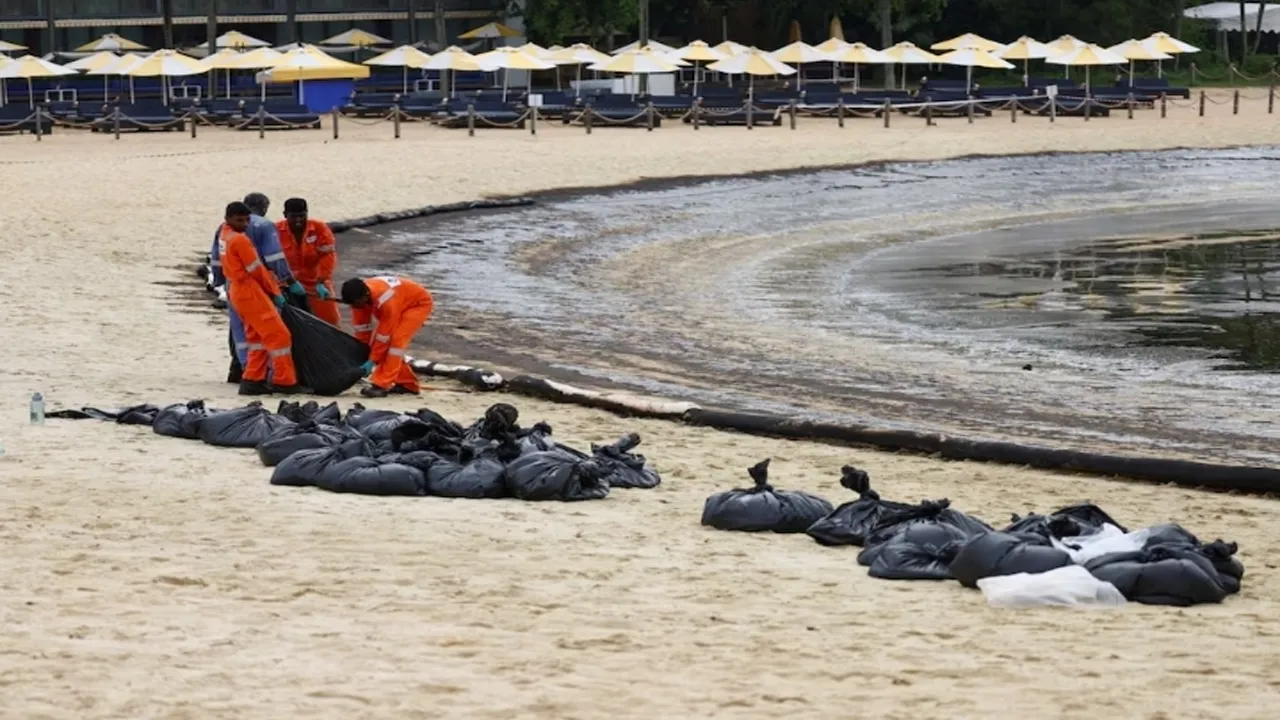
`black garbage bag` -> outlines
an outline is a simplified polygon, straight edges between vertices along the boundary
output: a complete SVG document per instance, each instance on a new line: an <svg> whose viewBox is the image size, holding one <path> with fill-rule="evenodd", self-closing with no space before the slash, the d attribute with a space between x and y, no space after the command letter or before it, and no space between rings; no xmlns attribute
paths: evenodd
<svg viewBox="0 0 1280 720"><path fill-rule="evenodd" d="M884 513L879 523L866 538L865 546L869 548L887 541L907 526L914 524L944 523L955 526L971 537L994 530L981 520L951 508L948 498L935 501L926 500L917 505L909 505L901 509L895 509Z"/></svg>
<svg viewBox="0 0 1280 720"><path fill-rule="evenodd" d="M430 452L420 451L402 454L397 462L418 468L424 472L427 495L454 498L490 499L507 497L504 462L498 457L496 445L482 451L465 464L459 463Z"/></svg>
<svg viewBox="0 0 1280 720"><path fill-rule="evenodd" d="M769 458L749 468L748 473L756 485L748 489L735 489L710 496L705 502L700 523L723 530L746 531L772 531L778 533L804 533L814 522L832 512L833 508L825 499L804 492L775 490L768 482Z"/></svg>
<svg viewBox="0 0 1280 720"><path fill-rule="evenodd" d="M367 440L360 443L345 443L330 447L297 451L290 455L275 466L270 481L272 485L293 486L315 486L326 467L354 457L368 457L372 449Z"/></svg>
<svg viewBox="0 0 1280 720"><path fill-rule="evenodd" d="M273 467L295 452L308 449L326 448L345 443L354 443L357 449L362 449L369 441L352 428L322 424L310 419L293 425L282 427L257 446L256 450L261 461L266 467Z"/></svg>
<svg viewBox="0 0 1280 720"><path fill-rule="evenodd" d="M1219 575L1212 562L1195 548L1169 545L1159 545L1139 551L1109 554L1094 558L1084 565L1096 578L1113 584L1126 599L1145 604L1178 606L1182 607L1207 603L1219 603L1226 597L1227 591L1219 581Z"/></svg>
<svg viewBox="0 0 1280 720"><path fill-rule="evenodd" d="M1236 542L1228 542L1218 539L1211 543L1197 547L1197 551L1208 559L1218 574L1219 583L1228 594L1234 594L1240 591L1244 569L1243 565L1238 558L1234 557L1239 548Z"/></svg>
<svg viewBox="0 0 1280 720"><path fill-rule="evenodd" d="M1159 545L1181 545L1197 547L1202 545L1201 541L1189 531L1174 522L1150 527L1147 539L1144 544L1144 549Z"/></svg>
<svg viewBox="0 0 1280 720"><path fill-rule="evenodd" d="M518 421L519 413L515 407L506 403L498 403L488 407L483 416L464 431L462 442L463 446L472 446L478 449L485 446L489 441L512 441L517 438L519 430Z"/></svg>
<svg viewBox="0 0 1280 720"><path fill-rule="evenodd" d="M384 496L424 496L425 482L422 472L416 468L396 463L381 464L377 459L366 457L354 457L326 466L315 483L318 488L332 492Z"/></svg>
<svg viewBox="0 0 1280 720"><path fill-rule="evenodd" d="M546 501L550 500L571 501L602 499L609 494L609 486L602 480L608 471L593 459L581 459L556 451L545 451L519 456L506 465L504 476L506 489L511 496L528 501ZM484 457L482 452L477 458Z"/></svg>
<svg viewBox="0 0 1280 720"><path fill-rule="evenodd" d="M67 409L48 412L45 416L50 419L94 419L132 425L152 425L155 417L161 408L150 404L142 404L118 409L103 409L88 407L77 409Z"/></svg>
<svg viewBox="0 0 1280 720"><path fill-rule="evenodd" d="M1121 532L1129 532L1126 528L1115 521L1105 511L1090 503L1083 503L1059 509L1046 516L1033 513L1023 517L1013 514L1010 524L1002 532L1014 534L1034 533L1046 537L1051 537L1059 539L1088 536L1099 533L1105 524L1115 525Z"/></svg>
<svg viewBox="0 0 1280 720"><path fill-rule="evenodd" d="M207 444L224 447L253 448L282 428L294 425L292 421L275 414L263 407L260 402L254 402L243 408L218 413L207 416L201 424L200 437Z"/></svg>
<svg viewBox="0 0 1280 720"><path fill-rule="evenodd" d="M348 412L345 418L345 423L354 428L371 441L386 451L393 451L392 434L400 426L411 422L416 423L420 422L406 414L385 410L365 410L361 407L359 413Z"/></svg>
<svg viewBox="0 0 1280 720"><path fill-rule="evenodd" d="M859 499L840 505L827 515L814 523L806 530L807 534L820 544L828 546L862 546L866 541L866 537L876 528L886 513L910 509L911 505L890 501L883 501L871 487L868 474L855 467L847 465L842 467L841 485L859 494Z"/></svg>
<svg viewBox="0 0 1280 720"><path fill-rule="evenodd" d="M161 409L156 415L152 425L153 431L158 435L187 439L199 439L201 426L204 420L212 413L206 407L203 400L192 400L187 403L171 405Z"/></svg>
<svg viewBox="0 0 1280 720"><path fill-rule="evenodd" d="M943 523L910 524L892 539L878 546L875 560L870 564L869 575L880 579L915 580L948 580L953 578L949 565L969 538L960 528Z"/></svg>
<svg viewBox="0 0 1280 720"><path fill-rule="evenodd" d="M630 488L649 489L658 486L662 480L657 472L647 465L646 457L631 451L641 443L640 435L631 432L612 444L603 446L591 445L591 454L609 470L605 479L611 488Z"/></svg>
<svg viewBox="0 0 1280 720"><path fill-rule="evenodd" d="M1047 538L1031 535L1020 535L991 531L972 538L962 546L950 564L951 574L965 587L976 588L976 582L982 578L1023 573L1036 574L1073 564L1071 557L1067 552L1052 546Z"/></svg>
<svg viewBox="0 0 1280 720"><path fill-rule="evenodd" d="M551 426L544 422L540 422L525 430L519 430L516 434L520 449L522 454L555 450L559 446L551 437L553 432Z"/></svg>
<svg viewBox="0 0 1280 720"><path fill-rule="evenodd" d="M304 403L282 400L277 408L277 414L299 423L309 420L329 425L337 425L342 423L342 414L336 401L322 407L315 401L308 401Z"/></svg>
<svg viewBox="0 0 1280 720"><path fill-rule="evenodd" d="M281 316L292 337L292 355L300 384L310 388L315 394L323 396L337 395L349 389L363 378L361 366L369 359L369 347L363 342L292 304L287 304L281 311ZM296 296L286 293L292 302Z"/></svg>

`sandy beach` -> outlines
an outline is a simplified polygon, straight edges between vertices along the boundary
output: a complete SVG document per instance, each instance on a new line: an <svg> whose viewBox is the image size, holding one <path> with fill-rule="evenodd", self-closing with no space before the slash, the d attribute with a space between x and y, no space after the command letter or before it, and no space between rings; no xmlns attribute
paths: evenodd
<svg viewBox="0 0 1280 720"><path fill-rule="evenodd" d="M216 407L242 404L226 383L226 323L199 303L176 302L226 203L252 190L269 194L275 215L289 195L306 196L316 218L338 219L421 205L563 187L618 184L646 177L716 174L977 154L1231 146L1280 143L1280 115L1266 115L1266 90L1252 89L1236 117L1222 104L1200 119L1190 103L1127 118L942 120L936 127L898 116L889 130L872 121L802 120L801 128L595 130L544 125L538 133L449 131L409 124L395 141L390 125L343 125L340 141L323 132L158 134L112 138L66 131L48 138L0 137L5 239L0 242L0 446L0 599L0 718L264 718L269 717L648 718L828 716L902 718L1269 718L1280 688L1275 662L1280 506L1270 500L734 435L501 396L447 392L376 402L378 408L431 408L466 422L500 399L515 402L525 423L547 420L561 441L583 446L636 430L665 483L654 491L615 491L606 501L573 505L355 497L271 486L255 454L157 437L147 429L87 421L26 425L26 400L39 389L53 407L208 399ZM1243 592L1223 604L1182 610L1131 605L1117 612L1001 611L956 584L894 583L869 578L851 550L822 548L806 537L721 533L697 525L705 496L746 482L745 467L772 456L775 485L845 500L838 468L848 462L868 470L882 496L905 500L940 497L999 526L1008 515L1090 499L1132 527L1176 520L1205 539L1238 541L1246 571Z"/></svg>

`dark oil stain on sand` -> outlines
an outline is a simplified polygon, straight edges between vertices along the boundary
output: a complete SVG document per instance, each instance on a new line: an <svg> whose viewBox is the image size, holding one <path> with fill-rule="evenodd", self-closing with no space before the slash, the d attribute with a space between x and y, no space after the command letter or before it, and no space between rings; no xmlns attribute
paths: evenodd
<svg viewBox="0 0 1280 720"><path fill-rule="evenodd" d="M544 193L536 206L412 221L344 236L343 270L398 271L423 280L438 297L435 315L421 352L544 374L589 386L631 389L713 405L1074 446L1267 464L1280 461L1280 427L1272 422L1280 391L1280 210L1273 199L1280 176L1280 151L1271 148L982 158L673 182L649 182L630 187Z"/></svg>

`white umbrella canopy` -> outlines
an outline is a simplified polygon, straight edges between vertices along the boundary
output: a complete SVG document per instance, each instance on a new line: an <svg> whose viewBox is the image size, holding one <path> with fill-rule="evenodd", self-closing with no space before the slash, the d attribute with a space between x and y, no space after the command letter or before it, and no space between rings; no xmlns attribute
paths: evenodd
<svg viewBox="0 0 1280 720"><path fill-rule="evenodd" d="M1041 43L1033 38L1024 35L995 53L996 56L1006 60L1022 60L1024 64L1023 82L1025 86L1029 84L1029 60L1034 59L1043 59L1048 57L1052 52L1047 44Z"/></svg>
<svg viewBox="0 0 1280 720"><path fill-rule="evenodd" d="M841 38L836 37L832 37L813 47L819 51L830 54L837 54L842 51L847 50L850 44Z"/></svg>
<svg viewBox="0 0 1280 720"><path fill-rule="evenodd" d="M395 67L402 67L402 92L408 93L407 72L409 68L421 68L432 56L410 45L404 45L364 61L364 64L369 65Z"/></svg>
<svg viewBox="0 0 1280 720"><path fill-rule="evenodd" d="M16 52L29 49L26 46L6 41L0 40L0 53Z"/></svg>
<svg viewBox="0 0 1280 720"><path fill-rule="evenodd" d="M105 50L120 51L137 51L148 50L146 46L114 33L107 33L97 39L75 48L75 52L96 52Z"/></svg>
<svg viewBox="0 0 1280 720"><path fill-rule="evenodd" d="M658 54L670 54L678 49L655 40L649 40L642 47L638 41L634 41L614 50L611 54L616 55L638 49L652 52Z"/></svg>
<svg viewBox="0 0 1280 720"><path fill-rule="evenodd" d="M985 51L989 53L996 52L1004 46L999 43L982 37L973 33L964 33L964 34L934 44L929 47L934 50L951 51L969 48L973 48Z"/></svg>
<svg viewBox="0 0 1280 720"><path fill-rule="evenodd" d="M237 31L229 31L216 37L214 43L215 49L220 50L224 49L245 50L262 47L269 47L271 43ZM193 54L209 57L209 45L208 40L190 49Z"/></svg>
<svg viewBox="0 0 1280 720"><path fill-rule="evenodd" d="M421 69L441 71L443 88L447 97L451 96L451 92L448 73L455 73L459 71L470 72L478 71L482 69L475 56L459 47L451 45L438 53L432 55L429 60L421 65Z"/></svg>
<svg viewBox="0 0 1280 720"><path fill-rule="evenodd" d="M501 47L474 57L482 70L489 72L503 69L503 100L507 97L509 70L515 70L534 71L551 69L556 67L555 63L530 55L512 47ZM527 76L527 90L531 89L532 73Z"/></svg>
<svg viewBox="0 0 1280 720"><path fill-rule="evenodd" d="M782 63L793 64L806 64L820 62L834 62L833 55L817 49L801 41L797 41L777 49L768 55Z"/></svg>
<svg viewBox="0 0 1280 720"><path fill-rule="evenodd" d="M239 68L239 64L243 58L243 52L230 48L224 48L211 55L207 55L198 61L201 67L210 73L210 96L214 97L214 71L219 70L224 70L226 79L225 94L229 98L231 94L231 71Z"/></svg>
<svg viewBox="0 0 1280 720"><path fill-rule="evenodd" d="M727 56L737 55L746 51L747 47L739 43L732 41L726 40L712 47L713 49Z"/></svg>
<svg viewBox="0 0 1280 720"><path fill-rule="evenodd" d="M861 42L847 44L847 48L834 54L835 61L841 64L852 64L854 68L854 92L857 93L860 85L860 65L867 64L893 64L894 60L884 52L872 48Z"/></svg>
<svg viewBox="0 0 1280 720"><path fill-rule="evenodd" d="M25 55L0 65L0 82L9 79L26 79L28 83L28 89L29 107L34 108L34 92L32 88L32 79L72 75L78 74L76 70L52 63L43 59L29 55Z"/></svg>
<svg viewBox="0 0 1280 720"><path fill-rule="evenodd" d="M1126 59L1106 49L1091 43L1085 43L1074 50L1061 54L1053 55L1045 60L1049 63L1062 65L1067 67L1082 66L1086 67L1086 92L1089 92L1090 84L1090 70L1091 66L1116 65L1122 65L1128 63Z"/></svg>
<svg viewBox="0 0 1280 720"><path fill-rule="evenodd" d="M797 73L796 69L778 60L770 54L752 47L739 54L706 66L711 70L727 74L745 74L749 76L749 97L754 94L754 76L771 76L778 75L787 76Z"/></svg>
<svg viewBox="0 0 1280 720"><path fill-rule="evenodd" d="M972 77L974 67L979 67L995 69L1014 69L1014 65L984 50L974 47L965 47L941 55L938 59L939 63L966 67L967 92L971 92L973 86Z"/></svg>
<svg viewBox="0 0 1280 720"><path fill-rule="evenodd" d="M79 71L88 71L104 67L114 63L121 57L110 51L101 51L78 59L64 66L68 68Z"/></svg>
<svg viewBox="0 0 1280 720"><path fill-rule="evenodd" d="M1175 55L1187 53L1196 53L1201 50L1197 47L1173 37L1163 32L1157 32L1142 40L1143 47L1170 55ZM1157 60L1158 77L1162 77L1162 60Z"/></svg>
<svg viewBox="0 0 1280 720"><path fill-rule="evenodd" d="M1135 69L1135 62L1139 60L1161 62L1168 59L1172 59L1172 55L1150 48L1137 39L1132 39L1106 49L1109 51L1128 60L1129 65L1127 77L1129 87L1133 87L1133 80Z"/></svg>
<svg viewBox="0 0 1280 720"><path fill-rule="evenodd" d="M270 68L280 61L284 54L270 47L261 47L242 54L238 63L233 69L252 70Z"/></svg>
<svg viewBox="0 0 1280 720"><path fill-rule="evenodd" d="M657 53L643 49L633 49L617 53L608 61L591 64L588 69L604 72L610 72L632 74L649 74L673 72L679 67L673 60Z"/></svg>
<svg viewBox="0 0 1280 720"><path fill-rule="evenodd" d="M391 45L392 41L367 31L355 28L346 31L320 41L317 45L367 47L381 45Z"/></svg>
<svg viewBox="0 0 1280 720"><path fill-rule="evenodd" d="M582 69L583 65L588 65L610 61L611 56L597 50L584 43L577 43L565 48L561 48L550 53L546 59L558 65L576 65L575 69L577 84L574 85L576 94L580 94ZM560 76L557 72L557 86L559 89Z"/></svg>
<svg viewBox="0 0 1280 720"><path fill-rule="evenodd" d="M695 40L671 53L667 56L672 58L693 63L694 67L693 93L696 97L700 76L698 62L716 62L730 56L711 47L705 42L700 40Z"/></svg>
<svg viewBox="0 0 1280 720"><path fill-rule="evenodd" d="M130 66L124 74L136 77L170 77L202 74L207 71L197 60L173 50L164 49L156 51Z"/></svg>

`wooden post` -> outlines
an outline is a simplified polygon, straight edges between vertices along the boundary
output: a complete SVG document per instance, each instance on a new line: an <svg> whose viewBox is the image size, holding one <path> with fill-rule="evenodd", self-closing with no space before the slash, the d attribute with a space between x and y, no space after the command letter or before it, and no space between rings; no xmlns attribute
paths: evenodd
<svg viewBox="0 0 1280 720"><path fill-rule="evenodd" d="M530 134L536 136L537 132L538 112L536 107L529 108L530 122Z"/></svg>
<svg viewBox="0 0 1280 720"><path fill-rule="evenodd" d="M1132 120L1134 116L1134 108L1135 100L1134 96L1132 92L1129 92L1126 99L1127 111L1127 115L1128 119Z"/></svg>
<svg viewBox="0 0 1280 720"><path fill-rule="evenodd" d="M594 110L588 106L583 113L584 123L586 134L590 135L592 132L592 119L594 114Z"/></svg>
<svg viewBox="0 0 1280 720"><path fill-rule="evenodd" d="M927 95L926 97L924 110L924 114L926 121L926 126L931 126L934 124L932 116L932 105ZM886 119L886 126L888 122Z"/></svg>
<svg viewBox="0 0 1280 720"><path fill-rule="evenodd" d="M43 109L37 106L35 114L35 130L36 138L39 143L43 138Z"/></svg>
<svg viewBox="0 0 1280 720"><path fill-rule="evenodd" d="M1011 119L1011 123L1016 123L1019 108L1018 100L1014 99L1010 101Z"/></svg>
<svg viewBox="0 0 1280 720"><path fill-rule="evenodd" d="M120 139L120 112L118 106L113 109L113 113L112 117L113 121L113 133L116 140Z"/></svg>
<svg viewBox="0 0 1280 720"><path fill-rule="evenodd" d="M1049 116L1051 124L1056 122L1056 107L1057 105L1056 96L1049 98Z"/></svg>
<svg viewBox="0 0 1280 720"><path fill-rule="evenodd" d="M1092 102L1091 93L1087 92L1084 99L1084 119L1087 123L1091 118Z"/></svg>
<svg viewBox="0 0 1280 720"><path fill-rule="evenodd" d="M975 112L975 105L972 95L968 96L966 110L968 124L973 124Z"/></svg>
<svg viewBox="0 0 1280 720"><path fill-rule="evenodd" d="M1160 96L1160 117L1163 118L1167 117L1167 94L1162 92Z"/></svg>
<svg viewBox="0 0 1280 720"><path fill-rule="evenodd" d="M695 99L692 109L693 117L693 126L694 130L698 130L700 126L702 100L700 97Z"/></svg>
<svg viewBox="0 0 1280 720"><path fill-rule="evenodd" d="M651 100L646 105L646 115L647 131L652 132L655 125L655 111Z"/></svg>
<svg viewBox="0 0 1280 720"><path fill-rule="evenodd" d="M1205 112L1205 107L1206 95L1204 90L1201 89L1199 99L1199 116L1204 118Z"/></svg>
<svg viewBox="0 0 1280 720"><path fill-rule="evenodd" d="M1233 115L1239 115L1240 92L1238 88L1233 91Z"/></svg>
<svg viewBox="0 0 1280 720"><path fill-rule="evenodd" d="M1276 84L1272 83L1269 88L1268 103L1268 114L1274 114L1275 89L1275 85Z"/></svg>
<svg viewBox="0 0 1280 720"><path fill-rule="evenodd" d="M746 110L746 126L748 130L752 130L754 123L754 108L752 95L749 91L745 112Z"/></svg>
<svg viewBox="0 0 1280 720"><path fill-rule="evenodd" d="M340 113L337 108L332 110L332 129L333 139L335 140L339 139L339 123ZM396 107L396 111L398 112L398 107Z"/></svg>
<svg viewBox="0 0 1280 720"><path fill-rule="evenodd" d="M891 102L887 97L884 101L883 110L883 125L886 129L890 127L892 108Z"/></svg>
<svg viewBox="0 0 1280 720"><path fill-rule="evenodd" d="M794 100L788 106L789 121L790 129L794 131L796 128L796 104Z"/></svg>
<svg viewBox="0 0 1280 720"><path fill-rule="evenodd" d="M257 113L259 134L259 139L265 139L265 107L260 106Z"/></svg>
<svg viewBox="0 0 1280 720"><path fill-rule="evenodd" d="M845 107L843 99L843 96L839 96L837 104L837 113L838 127L843 128L845 125Z"/></svg>
<svg viewBox="0 0 1280 720"><path fill-rule="evenodd" d="M474 136L475 132L475 118L474 103L469 101L467 108L467 127L469 136Z"/></svg>
<svg viewBox="0 0 1280 720"><path fill-rule="evenodd" d="M394 139L400 139L401 135L401 119L398 107L393 107L393 131Z"/></svg>
<svg viewBox="0 0 1280 720"><path fill-rule="evenodd" d="M188 119L190 123L190 134L193 139L197 138L197 128L198 124L197 119L197 115L193 112L188 112Z"/></svg>

